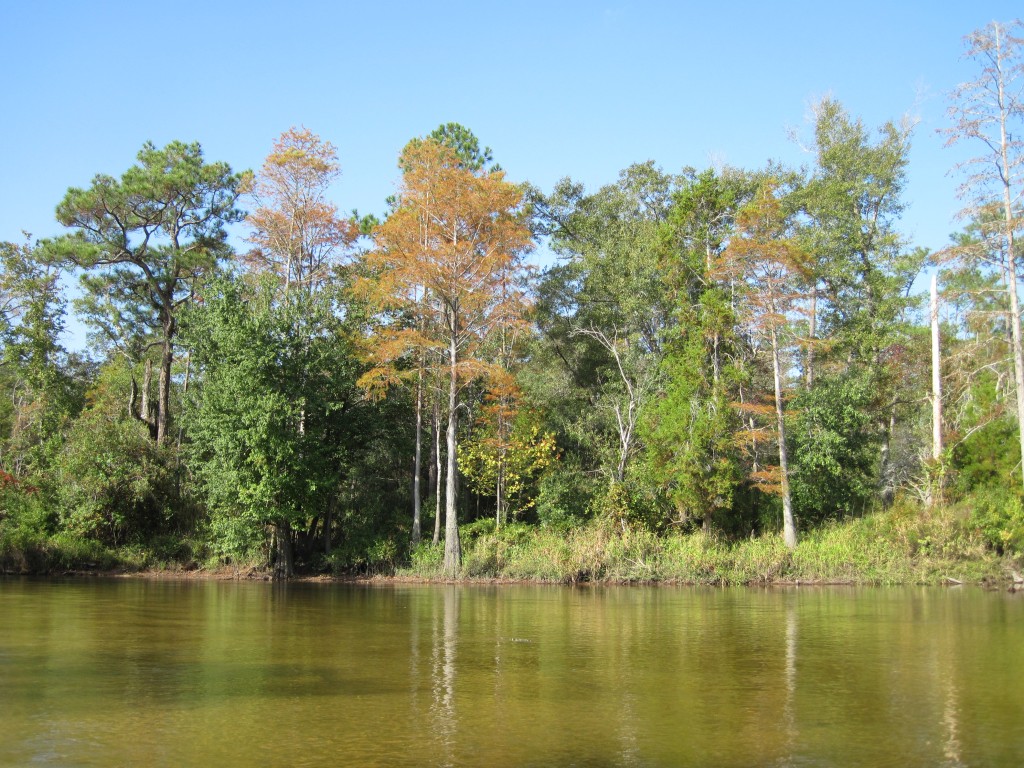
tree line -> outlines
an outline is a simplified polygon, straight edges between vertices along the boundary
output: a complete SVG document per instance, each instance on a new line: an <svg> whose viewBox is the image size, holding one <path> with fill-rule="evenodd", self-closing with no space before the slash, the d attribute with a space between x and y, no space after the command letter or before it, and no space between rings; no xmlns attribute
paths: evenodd
<svg viewBox="0 0 1024 768"><path fill-rule="evenodd" d="M595 192L566 177L549 191L511 182L470 130L453 122L408 143L399 156L400 186L381 218L341 212L328 194L341 169L335 146L303 127L281 134L259 171L239 173L205 158L199 144L144 145L135 164L119 177L98 174L87 188L70 188L55 210L65 236L0 246L0 534L14 544L62 537L116 547L151 547L186 561L203 551L223 562L265 562L287 576L297 567L355 570L399 563L417 547L443 547L443 573L460 574L461 536L517 524L709 531L726 538L781 533L791 549L803 530L911 500L929 515L961 503L994 549L1016 551L1024 542L1021 454L1024 437L1024 366L1018 297L1024 114L1020 24L991 24L965 38L978 77L951 94L949 140L977 150L964 175L965 225L938 254L914 247L899 231L913 123L894 120L872 129L830 97L816 104L809 166L662 170L652 161L631 166ZM60 277L71 271L82 283L73 308L91 333L88 351L66 351L60 344L69 308ZM943 289L928 312L913 285L929 269ZM542 273L529 266L528 255L541 243L557 257ZM228 231L244 233L245 247L232 248Z"/></svg>

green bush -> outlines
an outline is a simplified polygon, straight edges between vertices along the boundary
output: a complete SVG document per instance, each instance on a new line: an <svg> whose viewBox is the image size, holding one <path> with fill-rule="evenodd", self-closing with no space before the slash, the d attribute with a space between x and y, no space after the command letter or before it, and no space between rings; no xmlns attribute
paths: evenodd
<svg viewBox="0 0 1024 768"><path fill-rule="evenodd" d="M89 404L71 426L61 454L56 462L56 493L61 527L73 534L111 545L143 541L165 529L169 523L166 513L173 490L169 452L156 446L143 425L124 416L127 389L126 382L127 372L115 366L108 366L88 396Z"/></svg>
<svg viewBox="0 0 1024 768"><path fill-rule="evenodd" d="M568 460L556 464L554 468L542 475L539 485L539 492L536 504L536 514L540 523L547 526L564 529L579 525L588 517L584 511L590 509L592 501L593 485L582 470Z"/></svg>
<svg viewBox="0 0 1024 768"><path fill-rule="evenodd" d="M988 545L1000 554L1024 554L1024 505L1019 495L1006 489L991 488L975 494L971 522L981 534Z"/></svg>
<svg viewBox="0 0 1024 768"><path fill-rule="evenodd" d="M443 565L444 551L443 543L434 544L430 541L422 541L412 549L410 571L415 574L426 577L434 576L440 574Z"/></svg>

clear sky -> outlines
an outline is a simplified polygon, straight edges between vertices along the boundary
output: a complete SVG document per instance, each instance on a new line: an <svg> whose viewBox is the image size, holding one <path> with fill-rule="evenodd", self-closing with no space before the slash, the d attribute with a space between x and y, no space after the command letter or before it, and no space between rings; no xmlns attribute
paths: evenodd
<svg viewBox="0 0 1024 768"><path fill-rule="evenodd" d="M382 213L397 180L396 156L407 140L452 120L472 129L514 180L527 180L546 190L567 175L596 190L632 163L652 159L667 171L721 164L757 169L771 158L794 166L810 160L788 134L809 133L808 106L829 93L872 127L909 113L918 120L911 157L902 232L916 245L939 249L956 226L955 178L947 174L959 156L942 145L948 91L976 74L962 57L962 36L990 21L1024 15L1020 2L910 2L866 0L859 2L579 2L417 2L152 2L0 0L0 240L20 240L22 229L39 238L61 233L52 211L69 186L86 186L98 171L118 176L132 163L143 142L200 141L209 160L225 160L235 169L258 168L277 134L301 124L338 146L343 175L333 195L341 210Z"/></svg>

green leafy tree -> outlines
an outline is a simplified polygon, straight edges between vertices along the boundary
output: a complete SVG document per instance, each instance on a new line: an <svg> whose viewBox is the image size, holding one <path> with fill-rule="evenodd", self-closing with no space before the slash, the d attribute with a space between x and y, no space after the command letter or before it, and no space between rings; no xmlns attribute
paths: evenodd
<svg viewBox="0 0 1024 768"><path fill-rule="evenodd" d="M126 417L124 406L130 375L124 363L115 360L104 367L95 383L86 394L86 406L68 427L59 456L54 460L55 492L61 528L73 534L114 546L143 541L174 526L176 520L170 506L173 490L170 459L166 448L154 444L143 425Z"/></svg>
<svg viewBox="0 0 1024 768"><path fill-rule="evenodd" d="M41 262L37 250L29 244L0 243L0 377L5 395L0 404L0 465L21 478L34 474L36 483L45 476L53 456L59 452L60 432L65 422L81 407L82 386L75 370L79 362L69 357L58 340L64 328L65 301L60 288L60 270Z"/></svg>
<svg viewBox="0 0 1024 768"><path fill-rule="evenodd" d="M738 390L741 380L742 341L738 337L731 284L716 280L713 270L732 234L737 210L750 193L751 183L746 174L730 171L720 174L710 170L700 173L688 172L674 195L671 210L663 229L662 273L675 311L675 321L668 334L662 363L664 390L649 408L642 435L647 448L646 461L651 475L661 486L674 506L678 525L694 520L721 528L736 524L734 491L742 476L736 440L741 421L729 403L739 399Z"/></svg>
<svg viewBox="0 0 1024 768"><path fill-rule="evenodd" d="M487 422L482 429L477 431L458 457L459 467L469 486L475 493L500 498L505 507L496 519L498 525L505 522L509 513L514 518L520 517L535 505L541 476L555 463L557 452L553 433L541 431L540 424L526 414L519 414L504 432L499 431L500 423Z"/></svg>
<svg viewBox="0 0 1024 768"><path fill-rule="evenodd" d="M279 576L289 577L294 569L294 543L300 532L306 542L320 529L326 537L331 525L330 517L345 470L348 445L357 440L350 432L349 410L354 407L355 360L339 326L337 308L324 301L275 301L277 286L268 278L249 288L239 282L219 279L204 292L204 304L187 313L184 336L191 349L198 376L187 420L191 465L209 507L218 550L235 558L264 551L272 558Z"/></svg>
<svg viewBox="0 0 1024 768"><path fill-rule="evenodd" d="M935 257L945 266L940 273L943 301L948 316L944 348L943 386L945 391L943 419L946 427L953 479L952 491L957 494L969 494L984 488L1006 489L1011 486L1020 454L1016 433L1017 427L1012 347L1012 324L1005 270L1005 240L996 234L1002 228L999 212L991 208L983 211L960 232L954 235L952 244Z"/></svg>
<svg viewBox="0 0 1024 768"><path fill-rule="evenodd" d="M872 413L876 397L871 378L854 372L843 376L823 377L814 388L802 391L795 399L792 435L794 471L792 475L793 500L802 520L812 525L827 519L862 513L868 508L876 493L877 448L873 439L877 433Z"/></svg>
<svg viewBox="0 0 1024 768"><path fill-rule="evenodd" d="M840 103L826 98L815 107L814 166L808 179L793 193L792 202L801 215L799 238L807 257L802 274L802 290L807 297L804 323L799 334L804 389L813 389L819 381L834 379L825 392L811 400L820 404L823 397L841 398L831 404L835 413L856 409L870 413L872 418L859 421L860 433L832 433L839 441L850 441L844 448L812 437L831 430L826 424L813 425L807 420L828 411L810 408L800 434L812 441L800 444L797 452L808 465L808 478L814 466L825 466L832 460L826 452L860 456L866 445L873 445L876 457L873 462L858 461L846 469L847 484L838 496L860 497L862 488L872 484L888 497L892 493L895 480L891 443L899 418L914 418L920 393L903 388L900 350L908 346L909 316L914 303L909 290L924 262L924 252L908 249L896 226L904 208L903 193L913 125L886 121L873 136L863 122L850 116ZM823 514L823 509L807 510L811 516ZM853 477L854 466L864 475Z"/></svg>
<svg viewBox="0 0 1024 768"><path fill-rule="evenodd" d="M103 318L101 329L132 352L154 345L159 351L159 379L155 415L150 425L158 445L168 441L173 365L180 310L192 302L201 280L230 252L225 226L242 218L235 206L241 180L225 163L205 163L200 145L173 142L161 149L148 142L138 154L138 163L127 170L120 179L98 174L88 189L70 188L57 208L57 221L75 232L44 244L50 260L86 269L88 274L83 284L87 317Z"/></svg>
<svg viewBox="0 0 1024 768"><path fill-rule="evenodd" d="M660 387L660 363L666 329L672 314L660 269L660 227L668 215L674 179L659 170L650 162L623 170L618 182L590 195L569 180L562 181L538 210L541 230L563 262L545 273L538 290L537 320L543 339L536 352L539 370L530 376L530 398L546 405L568 450L581 452L589 469L597 469L615 485L623 482L634 459L641 453L640 426L645 409Z"/></svg>

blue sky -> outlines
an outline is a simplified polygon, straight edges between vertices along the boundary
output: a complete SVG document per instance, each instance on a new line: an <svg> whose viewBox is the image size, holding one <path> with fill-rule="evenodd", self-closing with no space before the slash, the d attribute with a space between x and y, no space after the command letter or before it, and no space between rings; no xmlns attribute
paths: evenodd
<svg viewBox="0 0 1024 768"><path fill-rule="evenodd" d="M794 166L810 160L788 134L809 132L809 105L829 93L872 127L909 113L918 120L910 163L903 231L914 244L939 249L956 226L956 178L947 174L959 157L935 131L945 125L946 93L976 73L962 57L962 36L988 22L1021 16L1020 2L731 2L714 7L708 2L391 2L386 4L337 2L77 2L0 0L0 240L20 240L23 229L40 238L61 233L52 213L68 186L86 186L95 173L122 174L144 141L198 140L210 160L227 160L235 169L258 168L276 136L292 125L304 125L338 146L343 174L333 197L341 209L380 213L397 180L396 156L407 140L450 120L464 124L489 146L512 180L527 180L547 190L564 175L597 189L630 163L653 159L667 171L721 164L757 169L771 158Z"/></svg>

